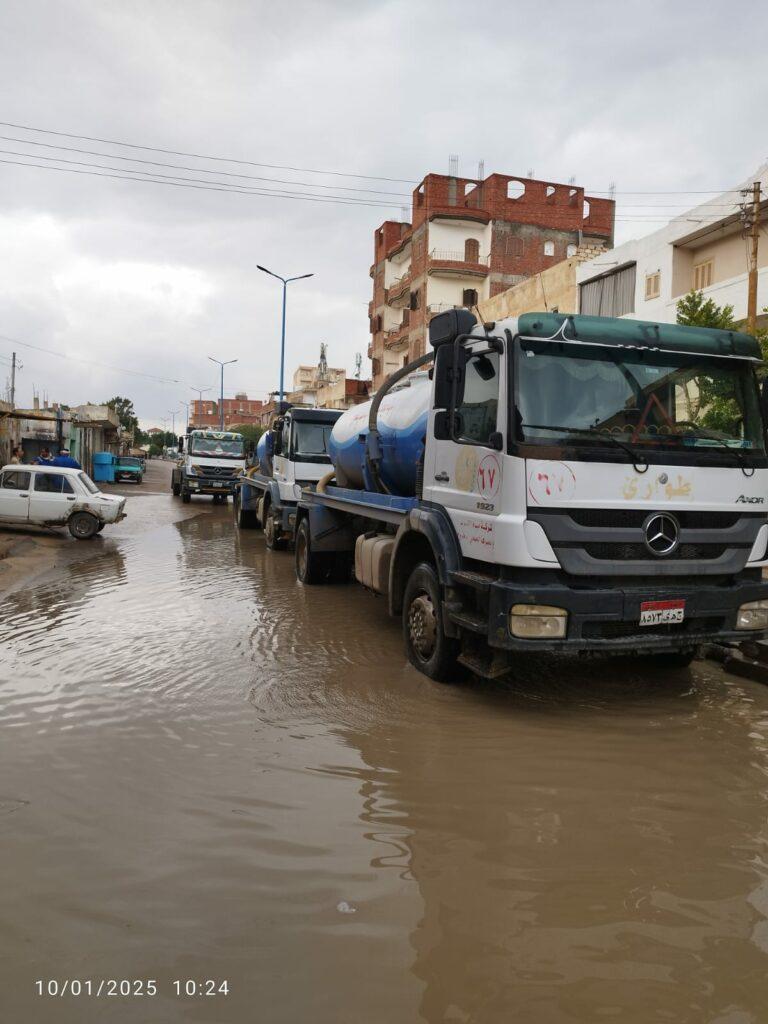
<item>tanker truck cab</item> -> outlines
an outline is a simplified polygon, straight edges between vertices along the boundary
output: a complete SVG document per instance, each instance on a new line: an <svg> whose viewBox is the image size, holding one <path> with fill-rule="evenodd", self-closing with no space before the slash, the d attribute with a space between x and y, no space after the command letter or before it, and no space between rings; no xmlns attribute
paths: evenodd
<svg viewBox="0 0 768 1024"><path fill-rule="evenodd" d="M336 410L290 407L275 420L270 430L261 437L257 446L255 464L242 473L237 482L234 500L234 517L237 528L264 528L266 545L275 550L284 549L293 539L298 501L304 488L314 488L319 480L328 474L331 467L328 447L331 431L342 412Z"/></svg>
<svg viewBox="0 0 768 1024"><path fill-rule="evenodd" d="M187 437L179 440L179 457L172 473L172 491L175 496L181 496L183 503L189 503L193 495L212 495L215 502L226 502L228 494L233 492L236 479L245 467L245 440L240 433L199 429L190 431Z"/></svg>
<svg viewBox="0 0 768 1024"><path fill-rule="evenodd" d="M387 596L390 613L402 616L406 653L413 664L432 678L448 679L459 663L488 678L509 672L515 652L648 655L669 666L688 664L701 643L761 638L768 633L768 584L761 579L768 553L768 461L766 457L765 406L754 371L762 359L757 341L740 333L575 315L533 314L480 326L467 311L451 311L434 317L429 327L432 352L390 377L371 404L344 414L334 429L330 447L337 481L301 499L296 545L297 576L305 583L331 580L330 566L354 553L355 576L366 588Z"/></svg>

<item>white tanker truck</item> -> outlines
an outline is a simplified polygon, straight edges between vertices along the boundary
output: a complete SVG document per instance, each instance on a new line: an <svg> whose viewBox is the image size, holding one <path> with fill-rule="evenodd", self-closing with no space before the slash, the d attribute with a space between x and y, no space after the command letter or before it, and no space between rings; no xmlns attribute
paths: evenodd
<svg viewBox="0 0 768 1024"><path fill-rule="evenodd" d="M431 352L393 375L370 403L350 409L334 425L329 447L333 468L314 491L304 490L297 511L295 555L297 578L307 585L330 582L352 561L357 581L388 599L390 613L401 617L409 661L433 679L449 679L460 663L489 679L506 673L514 651L648 655L671 667L688 664L700 643L762 637L768 632L768 584L761 576L768 559L766 400L754 373L762 358L756 340L744 334L637 321L541 313L480 326L466 310L437 315L430 324Z"/></svg>

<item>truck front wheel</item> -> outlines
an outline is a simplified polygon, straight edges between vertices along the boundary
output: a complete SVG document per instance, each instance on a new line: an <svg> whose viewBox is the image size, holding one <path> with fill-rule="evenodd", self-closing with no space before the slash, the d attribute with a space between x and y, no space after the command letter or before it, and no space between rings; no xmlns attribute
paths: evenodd
<svg viewBox="0 0 768 1024"><path fill-rule="evenodd" d="M182 502L186 504L186 503L190 503L191 499L191 493L187 490L182 490L181 492Z"/></svg>
<svg viewBox="0 0 768 1024"><path fill-rule="evenodd" d="M177 497L180 495L181 490L179 481L176 478L174 474L172 477L172 494Z"/></svg>
<svg viewBox="0 0 768 1024"><path fill-rule="evenodd" d="M429 563L421 563L414 568L405 587L403 607L403 633L408 659L417 669L433 680L444 682L452 681L457 675L457 659L461 649L458 640L446 636L443 625L443 616L440 585L434 568Z"/></svg>

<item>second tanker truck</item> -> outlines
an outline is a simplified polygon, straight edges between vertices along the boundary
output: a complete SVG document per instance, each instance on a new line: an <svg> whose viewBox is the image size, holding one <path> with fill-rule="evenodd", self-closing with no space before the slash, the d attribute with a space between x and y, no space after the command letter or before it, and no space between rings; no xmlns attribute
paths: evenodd
<svg viewBox="0 0 768 1024"><path fill-rule="evenodd" d="M480 326L468 311L452 310L434 317L429 327L432 351L390 377L371 402L349 410L335 423L328 446L333 468L313 491L305 490L296 510L295 560L298 579L308 585L338 579L340 566L354 562L354 576L364 586L387 597L390 614L400 616L408 659L433 679L450 679L461 664L490 679L506 673L516 652L643 654L669 666L687 665L701 643L763 637L768 631L768 584L761 573L768 562L766 399L755 374L762 357L756 339L739 333L636 321L542 313Z"/></svg>

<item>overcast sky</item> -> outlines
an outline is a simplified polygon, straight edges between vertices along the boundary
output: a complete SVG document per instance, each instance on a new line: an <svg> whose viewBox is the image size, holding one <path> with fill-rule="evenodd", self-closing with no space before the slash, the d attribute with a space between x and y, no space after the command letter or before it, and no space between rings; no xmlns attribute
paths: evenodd
<svg viewBox="0 0 768 1024"><path fill-rule="evenodd" d="M373 230L409 203L412 184L429 171L447 173L449 153L459 154L460 174L475 176L479 159L492 171L568 181L603 191L615 182L618 202L617 240L640 236L706 196L676 194L730 187L748 176L768 155L765 127L768 95L765 49L768 6L760 3L616 2L552 3L365 2L361 0L305 3L216 0L6 0L0 7L0 121L171 150L305 169L292 171L167 155L0 126L0 159L84 170L95 168L40 159L50 157L256 188L347 197L351 205L176 187L0 163L0 391L14 346L23 364L17 382L17 404L31 404L33 388L67 405L129 395L146 427L192 397L189 385L219 387L209 355L239 361L227 370L228 393L238 387L259 398L278 386L280 285L256 270L259 262L286 276L314 272L315 278L290 285L286 367L288 379L298 362L316 362L321 340L328 343L329 363L353 369L357 351L366 359ZM176 164L172 168L119 161L117 156ZM294 184L226 177L224 172L271 178ZM36 146L32 142L91 151L87 154ZM377 178L309 174L318 170ZM137 373L178 380L163 384Z"/></svg>

